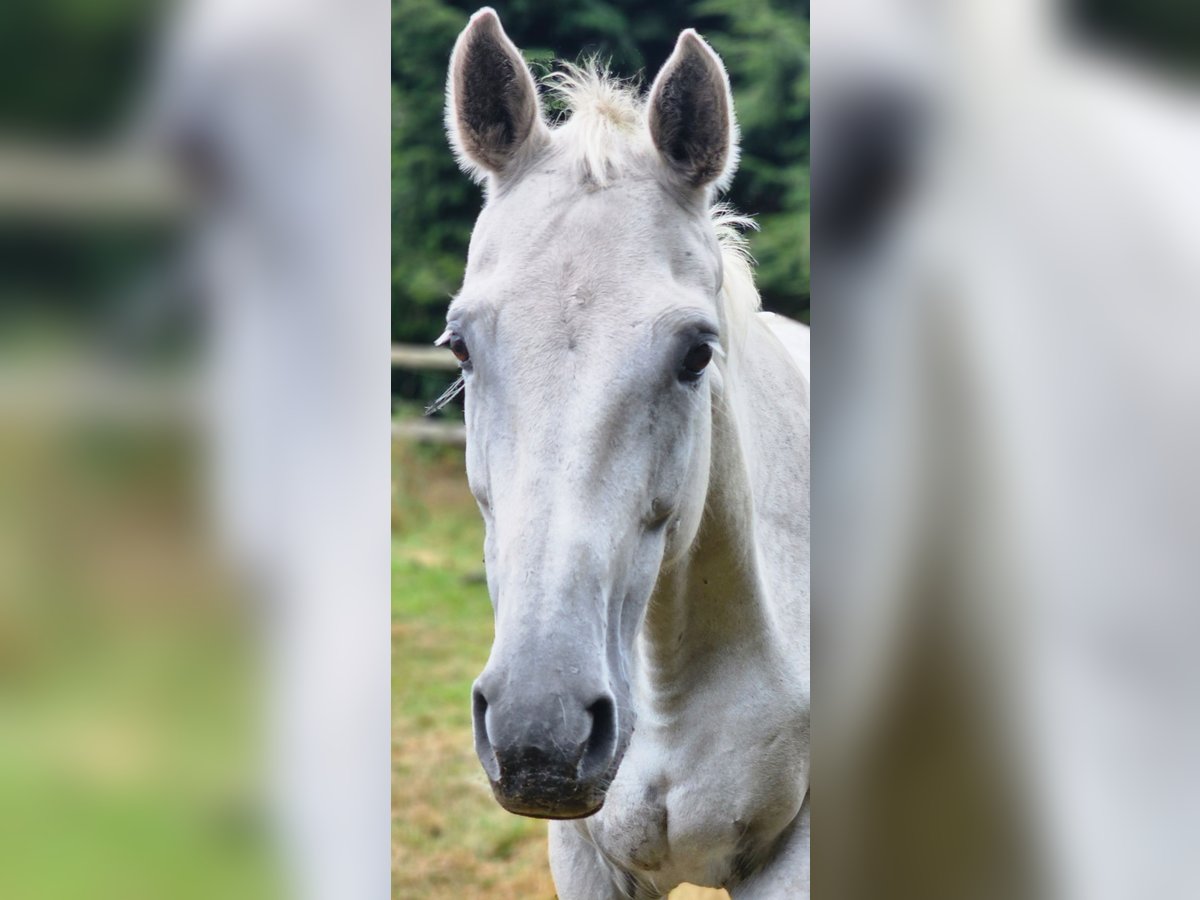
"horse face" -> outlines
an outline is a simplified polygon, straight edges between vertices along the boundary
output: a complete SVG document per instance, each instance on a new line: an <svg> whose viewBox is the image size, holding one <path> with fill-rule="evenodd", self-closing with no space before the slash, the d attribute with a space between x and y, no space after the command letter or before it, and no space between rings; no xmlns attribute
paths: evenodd
<svg viewBox="0 0 1200 900"><path fill-rule="evenodd" d="M689 548L700 525L707 490L713 394L721 390L720 252L707 212L709 184L726 174L732 151L732 112L720 61L689 31L653 87L648 105L615 112L600 80L576 82L572 121L552 131L543 124L532 79L492 12L477 13L454 49L449 96L453 142L471 170L487 173L489 198L473 233L464 286L449 312L446 340L465 368L468 478L486 523L485 563L496 619L491 656L473 691L476 749L499 802L513 813L551 818L576 818L598 811L633 732L636 637L660 571ZM697 135L680 116L713 132Z"/></svg>

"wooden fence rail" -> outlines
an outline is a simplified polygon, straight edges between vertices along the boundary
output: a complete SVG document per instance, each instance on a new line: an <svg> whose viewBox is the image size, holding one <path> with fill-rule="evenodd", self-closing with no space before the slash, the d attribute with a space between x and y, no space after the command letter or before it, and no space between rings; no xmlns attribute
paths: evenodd
<svg viewBox="0 0 1200 900"><path fill-rule="evenodd" d="M394 421L392 428L393 439L408 441L464 446L466 441L465 426L461 423L415 418ZM444 348L428 346L393 344L391 351L392 367L420 371L432 370L441 371L458 371L458 364L452 354Z"/></svg>
<svg viewBox="0 0 1200 900"><path fill-rule="evenodd" d="M439 347L401 344L393 344L391 352L392 366L412 370L438 370L453 371L459 368L457 361L448 349Z"/></svg>

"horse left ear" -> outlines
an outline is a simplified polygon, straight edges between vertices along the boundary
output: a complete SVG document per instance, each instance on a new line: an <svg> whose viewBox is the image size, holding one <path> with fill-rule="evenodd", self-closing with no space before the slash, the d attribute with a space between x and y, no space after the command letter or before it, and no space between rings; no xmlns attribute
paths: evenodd
<svg viewBox="0 0 1200 900"><path fill-rule="evenodd" d="M737 129L728 77L720 58L692 28L680 34L674 51L654 81L649 96L649 127L653 142L670 167L682 176L685 182L694 187L714 185L720 190L727 186L737 167Z"/></svg>

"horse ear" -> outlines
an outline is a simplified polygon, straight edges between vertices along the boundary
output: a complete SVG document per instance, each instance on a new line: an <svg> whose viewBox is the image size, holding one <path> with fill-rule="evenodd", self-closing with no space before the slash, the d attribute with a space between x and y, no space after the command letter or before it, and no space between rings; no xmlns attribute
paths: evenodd
<svg viewBox="0 0 1200 900"><path fill-rule="evenodd" d="M666 161L690 186L701 187L711 184L724 189L732 177L737 165L737 129L728 77L720 58L692 28L680 33L675 49L652 85L649 100L649 127L653 142Z"/></svg>
<svg viewBox="0 0 1200 900"><path fill-rule="evenodd" d="M542 118L536 84L518 49L505 33L495 10L485 7L475 13L457 40L451 57L447 89L446 121L449 139L464 170L478 178L489 172L503 174L529 145L540 142L549 134Z"/></svg>

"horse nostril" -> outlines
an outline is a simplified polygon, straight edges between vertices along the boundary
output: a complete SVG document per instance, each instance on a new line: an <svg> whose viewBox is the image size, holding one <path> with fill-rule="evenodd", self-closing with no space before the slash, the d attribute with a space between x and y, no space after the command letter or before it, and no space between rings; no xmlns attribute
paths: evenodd
<svg viewBox="0 0 1200 900"><path fill-rule="evenodd" d="M487 718L488 702L480 688L476 686L473 691L473 709L474 741L477 754L486 773L493 782L500 779L500 768L487 728Z"/></svg>
<svg viewBox="0 0 1200 900"><path fill-rule="evenodd" d="M587 708L591 721L591 729L578 770L578 776L581 781L589 781L603 774L607 769L612 760L616 745L617 727L615 706L611 696L601 696Z"/></svg>

